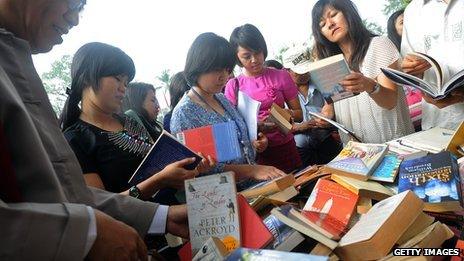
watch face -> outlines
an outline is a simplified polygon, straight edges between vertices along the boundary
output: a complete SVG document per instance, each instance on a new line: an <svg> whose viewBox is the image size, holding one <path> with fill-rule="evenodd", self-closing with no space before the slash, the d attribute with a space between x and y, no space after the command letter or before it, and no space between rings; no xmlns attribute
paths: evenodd
<svg viewBox="0 0 464 261"><path fill-rule="evenodd" d="M135 198L139 198L141 193L139 189L137 188L139 187L133 186L129 189L129 195Z"/></svg>

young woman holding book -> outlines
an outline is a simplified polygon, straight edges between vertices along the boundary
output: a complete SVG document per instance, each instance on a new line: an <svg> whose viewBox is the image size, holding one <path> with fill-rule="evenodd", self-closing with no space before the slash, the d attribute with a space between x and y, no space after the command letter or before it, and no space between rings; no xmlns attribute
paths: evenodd
<svg viewBox="0 0 464 261"><path fill-rule="evenodd" d="M183 166L192 163L194 159L186 159L173 163L155 175L133 187L129 187L128 181L152 145L155 137L151 137L147 130L135 120L120 113L123 99L128 84L133 78L135 74L135 69L132 59L118 48L102 43L90 43L81 47L74 56L71 68L72 85L68 92L68 97L60 121L65 136L75 153L80 163L87 185L144 199L149 199L158 189L170 187L181 189L184 185L184 180L195 177L199 172L204 171L210 162L205 159L201 164L199 169L192 171L185 170Z"/></svg>
<svg viewBox="0 0 464 261"><path fill-rule="evenodd" d="M315 52L318 60L339 54L343 54L352 71L340 84L347 90L359 95L339 101L334 104L337 121L354 131L364 142L375 143L381 143L412 133L413 129L407 108L404 92L391 81L384 76L380 69L387 67L397 69L400 56L395 46L387 37L374 35L365 27L353 3L349 0L319 0L312 9L312 29L315 42ZM347 142L347 137L343 137L344 141Z"/></svg>
<svg viewBox="0 0 464 261"><path fill-rule="evenodd" d="M225 93L226 97L232 104L236 105L237 101L236 93L240 90L245 93L253 99L261 102L258 118L259 122L259 127L265 132L269 142L268 148L257 156L257 162L260 164L272 165L286 172L291 172L300 166L301 162L292 133L285 134L279 131L275 128L267 129L265 126L270 124L266 120L269 115L269 111L273 103L283 108L287 105L287 110L295 121L302 121L302 112L297 95L298 91L296 86L288 73L284 70L279 70L264 66L264 62L267 55L267 46L263 36L257 28L249 23L245 25L235 28L230 37L230 43L235 52L235 58L239 66L243 68L243 73L234 79L229 80L226 86Z"/></svg>
<svg viewBox="0 0 464 261"><path fill-rule="evenodd" d="M226 171L235 171L238 180L242 180L238 185L239 189L245 189L250 183L246 180L264 180L284 176L283 172L271 166L253 165L255 157L255 150L259 152L265 150L267 145L267 138L261 133L257 141L250 141L246 124L240 114L230 103L221 92L235 65L235 55L227 40L213 33L203 33L196 38L189 49L184 70L184 77L191 88L181 99L173 111L170 128L174 134L187 130L230 121L234 123L242 154L241 158L224 163L218 163L211 173L216 173Z"/></svg>

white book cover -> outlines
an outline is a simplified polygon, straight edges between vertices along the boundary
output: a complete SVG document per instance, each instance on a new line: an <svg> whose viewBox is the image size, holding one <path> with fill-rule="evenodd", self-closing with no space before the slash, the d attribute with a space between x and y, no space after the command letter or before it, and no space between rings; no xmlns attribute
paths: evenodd
<svg viewBox="0 0 464 261"><path fill-rule="evenodd" d="M235 178L233 172L227 172L225 173L215 174L208 176L186 180L185 183L186 199L187 205L190 237L192 249L192 254L195 255L198 251L210 237L217 237L222 240L229 251L234 249L240 247L240 229Z"/></svg>
<svg viewBox="0 0 464 261"><path fill-rule="evenodd" d="M255 100L250 97L242 91L238 91L238 103L237 108L239 112L243 118L247 126L250 141L257 140L258 128L258 114L261 104L261 102Z"/></svg>

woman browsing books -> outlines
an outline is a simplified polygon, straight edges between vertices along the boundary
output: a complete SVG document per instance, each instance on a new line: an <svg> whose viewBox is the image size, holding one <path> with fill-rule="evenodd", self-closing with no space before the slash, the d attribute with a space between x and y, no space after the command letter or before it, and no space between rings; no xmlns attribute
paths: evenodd
<svg viewBox="0 0 464 261"><path fill-rule="evenodd" d="M65 136L75 153L82 168L87 185L143 199L148 199L157 191L162 188L183 188L185 179L193 178L200 172L208 170L209 161L204 160L196 171L188 171L182 167L195 161L188 158L169 165L160 172L135 186L129 188L128 180L141 162L153 143L154 139L144 127L135 120L120 113L123 99L128 84L133 78L135 74L135 69L132 59L118 48L102 43L90 43L81 47L74 56L71 68L72 85L68 92L68 97L60 121Z"/></svg>
<svg viewBox="0 0 464 261"><path fill-rule="evenodd" d="M229 80L226 86L225 93L227 99L235 105L237 105L237 94L239 89L253 99L261 102L258 117L260 129L264 130L269 141L269 146L264 152L259 154L256 161L260 164L272 165L286 172L290 172L299 167L301 162L292 133L285 134L275 128L267 129L266 126L270 124L267 120L270 113L269 111L274 103L283 108L287 105L287 110L294 120L298 122L302 120L302 110L297 95L298 91L296 86L288 73L284 70L278 70L264 66L264 61L267 55L267 47L264 38L258 29L254 26L250 24L245 25L235 28L230 37L230 43L236 55L237 64L243 68L243 73L234 79Z"/></svg>
<svg viewBox="0 0 464 261"><path fill-rule="evenodd" d="M227 40L213 33L203 33L195 39L188 52L184 72L187 81L191 88L181 99L173 111L170 128L173 134L187 130L230 121L234 123L242 154L239 159L224 163L218 163L211 173L216 173L226 171L234 171L239 179L246 180L251 179L260 180L273 178L284 175L282 171L269 166L247 164L254 163L255 153L253 147L259 152L265 150L267 145L267 139L261 133L257 141L250 141L245 122L238 112L230 103L221 92L235 64L235 55ZM248 184L241 184L238 189L245 188Z"/></svg>
<svg viewBox="0 0 464 261"><path fill-rule="evenodd" d="M413 128L410 120L404 92L382 74L380 69L385 67L398 68L399 53L392 42L386 37L373 35L364 25L353 3L348 0L320 0L315 5L312 11L312 29L315 40L315 52L318 60L342 53L352 72L340 82L344 89L359 95L339 101L334 104L337 121L354 131L364 142L373 143L382 143L413 132ZM344 143L348 139L344 137Z"/></svg>

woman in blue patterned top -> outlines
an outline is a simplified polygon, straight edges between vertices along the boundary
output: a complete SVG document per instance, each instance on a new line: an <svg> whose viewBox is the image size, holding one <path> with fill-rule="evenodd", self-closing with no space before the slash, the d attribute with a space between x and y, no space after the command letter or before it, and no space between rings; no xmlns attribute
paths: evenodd
<svg viewBox="0 0 464 261"><path fill-rule="evenodd" d="M228 121L234 121L236 128L237 134L242 151L242 158L224 163L218 163L211 173L216 173L226 171L235 171L237 179L246 180L250 179L259 180L271 179L284 175L282 171L270 166L254 165L255 151L260 152L265 150L267 146L267 140L261 132L255 142L249 140L246 124L243 119L221 92L235 64L235 54L227 40L213 33L203 33L196 38L189 50L184 71L184 75L191 88L182 98L173 111L170 128L173 134L186 130Z"/></svg>

